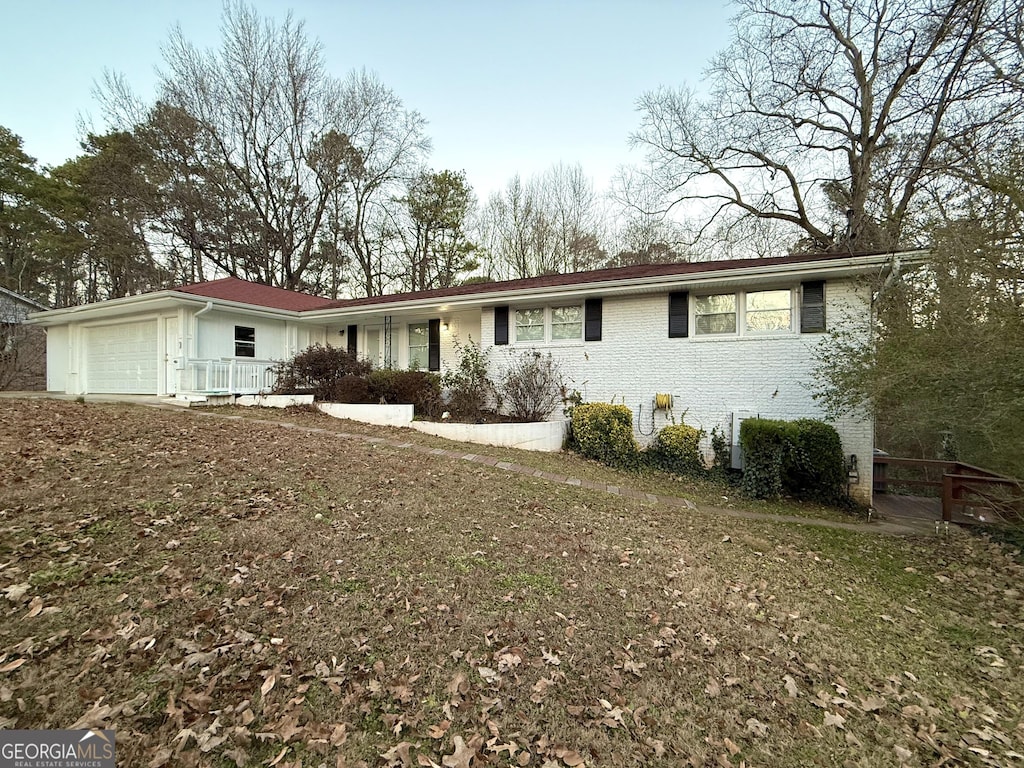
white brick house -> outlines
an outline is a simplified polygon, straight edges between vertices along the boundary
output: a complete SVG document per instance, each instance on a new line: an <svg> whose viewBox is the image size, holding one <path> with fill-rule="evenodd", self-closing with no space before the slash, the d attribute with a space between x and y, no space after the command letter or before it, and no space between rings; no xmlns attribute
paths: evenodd
<svg viewBox="0 0 1024 768"><path fill-rule="evenodd" d="M738 420L750 415L788 419L822 416L810 390L815 348L830 338L827 331L841 328L858 335L870 335L872 288L901 262L924 258L921 252L848 255L802 255L777 258L625 267L353 300L332 301L230 278L80 307L37 313L31 320L48 330L48 389L67 393L127 392L154 394L252 393L267 389L271 365L314 343L341 345L377 364L441 371L456 364L456 341L477 343L488 352L496 374L509 354L532 350L553 355L584 400L623 403L633 409L637 438L643 441L674 418L708 431L717 426L735 443ZM865 415L836 423L846 454L856 456L861 479L854 490L864 501L870 498L873 437L872 421ZM672 395L672 409L655 410L657 394Z"/></svg>

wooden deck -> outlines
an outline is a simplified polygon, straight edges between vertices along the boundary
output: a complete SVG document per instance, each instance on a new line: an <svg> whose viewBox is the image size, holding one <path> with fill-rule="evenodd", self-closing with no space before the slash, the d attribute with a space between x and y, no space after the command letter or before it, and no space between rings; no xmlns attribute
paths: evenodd
<svg viewBox="0 0 1024 768"><path fill-rule="evenodd" d="M942 521L942 503L940 498L915 496L899 494L880 493L876 492L873 497L873 505L880 517L896 520L901 519L936 521ZM977 515L965 514L958 509L954 509L951 522L961 525L976 525L985 523L984 515L985 509L977 509Z"/></svg>

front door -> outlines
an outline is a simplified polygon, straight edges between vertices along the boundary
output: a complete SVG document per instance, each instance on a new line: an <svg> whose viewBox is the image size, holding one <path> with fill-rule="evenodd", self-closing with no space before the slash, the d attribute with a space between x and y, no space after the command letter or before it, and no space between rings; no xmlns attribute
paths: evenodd
<svg viewBox="0 0 1024 768"><path fill-rule="evenodd" d="M164 364L165 376L165 392L169 395L177 394L178 384L178 376L181 366L181 341L178 334L178 320L175 316L165 320L165 360Z"/></svg>

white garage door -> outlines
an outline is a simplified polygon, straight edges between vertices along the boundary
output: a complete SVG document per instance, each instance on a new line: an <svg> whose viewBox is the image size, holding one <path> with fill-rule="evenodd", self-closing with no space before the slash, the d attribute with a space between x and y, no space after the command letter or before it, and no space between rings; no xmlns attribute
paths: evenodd
<svg viewBox="0 0 1024 768"><path fill-rule="evenodd" d="M157 343L157 325L155 321L141 322L88 329L86 359L87 393L157 394L158 386Z"/></svg>

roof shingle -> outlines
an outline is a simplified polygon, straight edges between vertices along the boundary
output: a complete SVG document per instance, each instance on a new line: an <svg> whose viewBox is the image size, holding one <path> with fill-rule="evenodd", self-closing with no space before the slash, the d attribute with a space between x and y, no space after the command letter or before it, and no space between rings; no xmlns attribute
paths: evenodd
<svg viewBox="0 0 1024 768"><path fill-rule="evenodd" d="M325 308L337 304L331 300L298 292L246 281L235 277L228 277L221 279L188 285L174 289L177 291L212 298L289 311L301 311Z"/></svg>

